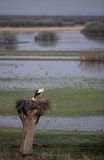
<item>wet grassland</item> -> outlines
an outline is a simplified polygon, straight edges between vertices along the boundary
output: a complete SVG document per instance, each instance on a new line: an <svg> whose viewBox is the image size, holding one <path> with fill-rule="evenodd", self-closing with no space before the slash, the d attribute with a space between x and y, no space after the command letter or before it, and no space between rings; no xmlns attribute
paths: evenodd
<svg viewBox="0 0 104 160"><path fill-rule="evenodd" d="M34 136L33 151L33 155L31 156L22 156L19 152L19 148L21 141L21 129L7 128L0 128L0 159L7 160L22 160L26 159L37 160L103 160L104 158L103 145L104 147L104 133L102 132L77 132L53 131L36 131L35 135Z"/></svg>
<svg viewBox="0 0 104 160"><path fill-rule="evenodd" d="M89 89L77 88L47 88L41 98L47 98L49 99L51 104L51 108L49 112L46 114L49 116L67 117L71 117L89 116L100 115L104 115L104 91L102 90ZM34 95L34 91L30 89L0 89L0 114L3 115L16 115L15 106L16 101L19 99L31 99L32 95Z"/></svg>
<svg viewBox="0 0 104 160"><path fill-rule="evenodd" d="M34 56L35 59L35 56L63 56L61 57L68 56L86 56L88 57L89 55L94 57L99 56L104 57L104 51L100 50L102 51L44 51L46 50L41 51L37 50L38 51L0 51L0 56L30 56ZM1 60L1 57L0 58Z"/></svg>

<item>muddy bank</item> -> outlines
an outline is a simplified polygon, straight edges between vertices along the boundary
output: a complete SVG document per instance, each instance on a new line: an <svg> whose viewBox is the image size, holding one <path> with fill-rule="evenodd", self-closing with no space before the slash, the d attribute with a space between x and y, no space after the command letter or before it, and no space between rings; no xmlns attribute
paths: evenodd
<svg viewBox="0 0 104 160"><path fill-rule="evenodd" d="M104 116L99 116L79 117L75 118L69 117L71 118L53 117L48 117L42 116L44 117L41 117L38 126L37 124L37 129L48 130L56 130L73 131L104 131ZM20 121L19 117L15 116L0 116L0 126L11 127L22 127L21 121Z"/></svg>
<svg viewBox="0 0 104 160"><path fill-rule="evenodd" d="M79 25L78 27L77 25L75 26L61 27L0 27L0 32L6 32L4 31L9 32L24 33L29 32L27 33L37 32L50 31L54 32L56 31L59 32L57 31L61 32L59 31L71 32L75 32L76 31L77 32L82 30L83 28L84 30L84 26Z"/></svg>

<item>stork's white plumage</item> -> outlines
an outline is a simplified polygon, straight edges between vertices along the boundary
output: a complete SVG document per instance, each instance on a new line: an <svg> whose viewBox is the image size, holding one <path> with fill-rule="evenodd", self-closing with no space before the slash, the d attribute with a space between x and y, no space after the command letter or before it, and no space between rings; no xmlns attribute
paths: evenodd
<svg viewBox="0 0 104 160"><path fill-rule="evenodd" d="M40 88L42 89L39 89L35 92L40 93L44 92L44 88Z"/></svg>
<svg viewBox="0 0 104 160"><path fill-rule="evenodd" d="M36 98L44 92L44 88L39 88L41 89L36 90L34 97L32 97L32 100L36 100Z"/></svg>

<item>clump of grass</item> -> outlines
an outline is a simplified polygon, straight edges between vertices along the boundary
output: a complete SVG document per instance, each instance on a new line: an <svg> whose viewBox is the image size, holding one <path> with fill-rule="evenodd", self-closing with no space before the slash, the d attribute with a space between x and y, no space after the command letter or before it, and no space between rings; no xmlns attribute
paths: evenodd
<svg viewBox="0 0 104 160"><path fill-rule="evenodd" d="M18 42L18 40L15 34L14 34L10 32L3 32L1 33L0 34L0 44L14 44Z"/></svg>
<svg viewBox="0 0 104 160"><path fill-rule="evenodd" d="M34 39L36 40L34 41L41 45L46 46L51 46L56 44L58 39L57 34L53 32L40 32L39 34L38 32L38 36L37 34Z"/></svg>
<svg viewBox="0 0 104 160"><path fill-rule="evenodd" d="M91 22L87 23L87 24L83 30L82 29L82 33L83 33L88 36L91 37L104 37L104 23L102 22Z"/></svg>
<svg viewBox="0 0 104 160"><path fill-rule="evenodd" d="M49 41L47 40L53 41L57 39L56 33L50 32L40 32L36 37L35 35L35 39L36 41L40 40Z"/></svg>

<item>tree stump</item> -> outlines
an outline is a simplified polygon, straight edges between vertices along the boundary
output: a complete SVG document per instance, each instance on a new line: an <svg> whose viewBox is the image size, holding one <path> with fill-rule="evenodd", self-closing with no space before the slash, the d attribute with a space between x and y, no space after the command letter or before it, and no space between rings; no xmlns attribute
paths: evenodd
<svg viewBox="0 0 104 160"><path fill-rule="evenodd" d="M33 150L33 143L34 131L36 127L37 122L38 124L39 119L41 116L42 115L49 109L49 101L47 100L35 100L37 101L31 100L18 100L16 103L16 109L18 113L18 115L22 122L23 127L22 130L22 140L20 148L20 152L27 155L32 154Z"/></svg>

